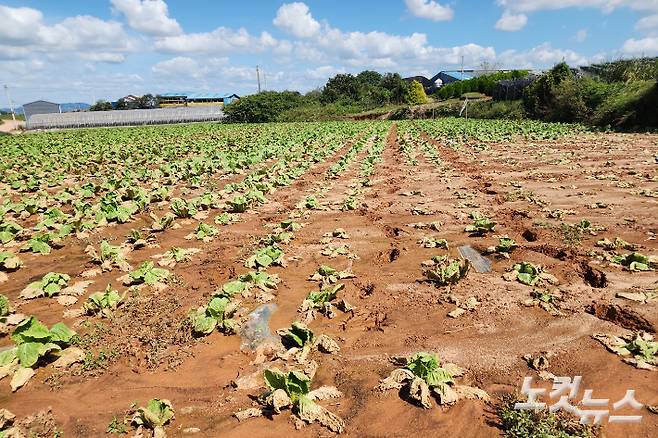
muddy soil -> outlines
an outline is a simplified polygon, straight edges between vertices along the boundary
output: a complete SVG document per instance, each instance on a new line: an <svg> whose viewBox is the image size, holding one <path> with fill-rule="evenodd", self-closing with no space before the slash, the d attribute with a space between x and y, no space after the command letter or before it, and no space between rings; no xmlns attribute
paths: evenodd
<svg viewBox="0 0 658 438"><path fill-rule="evenodd" d="M232 414L254 404L253 398L264 390L260 374L267 366L251 351L241 349L239 336L215 332L205 338L192 338L186 318L187 311L206 302L216 288L247 270L242 264L272 225L289 217L297 204L313 193L324 207L297 219L305 225L284 248L289 266L268 268L282 279L272 301L278 306L271 320L271 330L287 327L301 316L297 308L315 285L307 279L323 263L355 273L339 296L354 308L331 319L321 315L309 324L316 334L326 334L339 342L339 354L313 356L320 363L313 386L334 385L345 395L321 404L346 420L346 437L457 436L503 436L496 412L497 395L520 392L524 376L531 376L548 388L522 356L544 354L550 357L547 370L557 376L583 376L582 389L592 389L595 398L622 399L627 389L635 389L635 399L645 405L658 405L658 372L635 369L591 337L596 333L622 334L632 329L653 332L658 325L658 300L642 303L618 297L617 293L637 290L658 291L657 272L630 272L606 260L596 241L618 237L637 246L643 254L658 255L658 199L639 194L641 189L658 191L657 139L655 135L620 134L587 134L557 141L488 143L486 150L464 142L457 148L424 134L414 142L417 163L413 166L399 148L400 128L393 123L369 186L361 187L358 209L342 211L343 201L360 181L360 167L374 141L370 141L338 179L328 178L327 170L350 146L350 142L326 160L311 167L299 180L268 195L268 203L242 216L240 222L221 227L220 236L209 242L187 241L183 237L194 229L198 221L183 222L182 228L157 234L157 246L133 251L128 261L134 266L174 246L201 248L201 253L171 269L176 279L161 291L142 287L111 320L89 317L66 317L68 308L47 297L22 303L17 296L26 285L49 271L67 271L75 283L91 266L81 243L25 264L35 268L18 270L0 289L25 313L34 314L48 324L62 320L80 332L93 359L63 372L44 366L26 386L13 394L4 380L0 386L0 405L21 418L47 411L67 437L104 436L112 418L122 419L133 402L142 405L152 398L169 398L176 409L176 418L167 428L168 436L288 437L333 436L331 432L314 423L296 431L288 413L238 422ZM375 386L395 368L388 358L420 351L435 351L441 359L468 369L464 383L486 390L494 401L464 400L449 408L422 409L402 399L396 391L380 392ZM519 245L507 258L491 254L492 272L471 272L450 288L423 281L423 262L438 254L459 258L458 247L468 244L482 253L505 234ZM538 264L559 281L546 289L557 297L552 311L527 303L534 288L502 277L517 262ZM603 424L606 437L658 437L658 415L642 408L640 424ZM323 234L342 227L350 239L332 239L331 244L347 244L354 258L321 256ZM476 209L497 223L494 231L478 237L463 231ZM418 242L428 236L448 240L449 249L423 248ZM455 318L447 315L471 296L480 304ZM125 273L114 270L94 279L96 289ZM105 229L104 234L118 239L138 224ZM439 152L440 164L427 157L422 139ZM438 230L410 227L417 222L439 222ZM256 383L242 387L234 382L246 376ZM591 222L590 230L575 227L583 218ZM635 414L634 409L624 408L614 414Z"/></svg>

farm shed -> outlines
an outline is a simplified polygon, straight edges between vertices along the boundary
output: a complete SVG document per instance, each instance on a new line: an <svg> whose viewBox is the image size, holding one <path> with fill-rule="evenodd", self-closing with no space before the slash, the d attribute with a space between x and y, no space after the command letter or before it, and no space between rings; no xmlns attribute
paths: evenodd
<svg viewBox="0 0 658 438"><path fill-rule="evenodd" d="M23 106L26 122L28 129L30 125L30 120L33 115L40 114L48 114L59 113L61 112L59 104L42 100L39 100L22 105Z"/></svg>
<svg viewBox="0 0 658 438"><path fill-rule="evenodd" d="M157 95L161 107L176 106L184 106L186 103L187 95L192 93L180 92L170 92L166 93L162 93Z"/></svg>
<svg viewBox="0 0 658 438"><path fill-rule="evenodd" d="M235 100L239 99L239 96L235 94L207 93L172 92L174 93L163 93L157 96L160 98L160 105L164 107L177 106L189 106L212 105L221 105L228 104Z"/></svg>

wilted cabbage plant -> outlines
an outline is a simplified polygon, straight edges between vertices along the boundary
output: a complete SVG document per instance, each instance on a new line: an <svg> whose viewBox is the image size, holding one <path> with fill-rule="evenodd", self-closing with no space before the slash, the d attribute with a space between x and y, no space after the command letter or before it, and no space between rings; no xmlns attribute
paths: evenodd
<svg viewBox="0 0 658 438"><path fill-rule="evenodd" d="M334 432L339 433L344 432L345 424L342 419L315 402L319 400L341 397L342 393L337 388L330 386L324 386L311 391L311 379L305 374L299 371L290 371L285 373L277 369L269 369L264 372L264 380L269 390L260 395L258 399L261 407L247 409L234 414L239 421L254 417L266 415L279 414L282 410L291 409L297 427L301 427L303 424L317 422Z"/></svg>
<svg viewBox="0 0 658 438"><path fill-rule="evenodd" d="M473 399L477 398L488 401L489 397L486 392L478 388L456 384L455 378L462 376L467 372L455 364L445 363L441 365L438 356L433 353L419 352L408 358L396 358L396 363L404 366L394 370L389 376L381 381L378 387L381 390L400 389L404 388L410 400L427 409L432 407L431 396L434 396L439 405L452 405L461 399Z"/></svg>

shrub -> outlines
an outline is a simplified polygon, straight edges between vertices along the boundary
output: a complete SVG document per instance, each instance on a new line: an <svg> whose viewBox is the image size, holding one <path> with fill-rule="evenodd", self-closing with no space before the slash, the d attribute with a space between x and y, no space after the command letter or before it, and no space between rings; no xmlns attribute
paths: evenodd
<svg viewBox="0 0 658 438"><path fill-rule="evenodd" d="M225 106L224 110L227 116L227 121L232 122L239 122L258 123L275 121L280 114L285 111L298 106L302 97L300 93L289 91L277 92L271 91L267 91L253 95L244 97L235 102Z"/></svg>
<svg viewBox="0 0 658 438"><path fill-rule="evenodd" d="M397 109L392 112L389 118L391 120L402 120L410 118L411 114L410 108L405 106Z"/></svg>
<svg viewBox="0 0 658 438"><path fill-rule="evenodd" d="M319 103L307 104L284 111L279 114L276 120L280 122L292 122L296 121L303 122L317 121L334 120L339 119L346 115L361 112L366 108L356 103L337 102L323 105Z"/></svg>
<svg viewBox="0 0 658 438"><path fill-rule="evenodd" d="M580 80L582 97L584 104L592 111L601 105L607 98L613 94L618 85L612 84L589 78L584 78Z"/></svg>
<svg viewBox="0 0 658 438"><path fill-rule="evenodd" d="M563 81L573 81L574 77L569 66L563 62L558 64L525 89L524 96L524 104L526 111L530 116L546 120L550 120L555 116L560 116L553 110L556 103L556 98L558 94L561 101L561 106L565 104L563 97L566 92L573 92L575 89L573 84L568 84L562 87L559 87Z"/></svg>
<svg viewBox="0 0 658 438"><path fill-rule="evenodd" d="M407 103L411 105L417 105L427 103L427 97L423 87L419 82L414 80L411 84L408 95L407 99Z"/></svg>
<svg viewBox="0 0 658 438"><path fill-rule="evenodd" d="M658 85L655 80L638 80L639 77L645 77L658 74L656 60L640 60L620 61L584 68L590 73L594 72L597 78L576 78L565 63L560 63L525 89L523 102L528 116L548 121L567 122L584 122L597 126L630 129L658 127L658 114L655 110L658 106ZM614 78L617 82L606 82Z"/></svg>
<svg viewBox="0 0 658 438"><path fill-rule="evenodd" d="M620 128L658 127L658 93L658 83L654 81L637 81L624 84L616 83L605 99L593 112L592 123L602 126L608 126Z"/></svg>
<svg viewBox="0 0 658 438"><path fill-rule="evenodd" d="M590 66L581 68L585 71L604 81L611 82L630 82L635 81L650 80L658 78L658 57L652 58L641 58L625 60L620 60L599 64L594 64Z"/></svg>
<svg viewBox="0 0 658 438"><path fill-rule="evenodd" d="M487 119L510 119L517 120L525 118L525 113L522 100L516 100L514 101L490 101L474 102L469 105L469 117Z"/></svg>
<svg viewBox="0 0 658 438"><path fill-rule="evenodd" d="M588 109L583 101L580 83L573 78L569 78L555 85L552 90L552 103L547 106L544 110L543 120L558 122L578 122L586 119Z"/></svg>

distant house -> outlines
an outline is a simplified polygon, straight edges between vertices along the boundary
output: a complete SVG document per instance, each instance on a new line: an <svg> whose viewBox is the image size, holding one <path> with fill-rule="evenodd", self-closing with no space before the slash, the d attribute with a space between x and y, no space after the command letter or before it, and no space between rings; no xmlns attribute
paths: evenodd
<svg viewBox="0 0 658 438"><path fill-rule="evenodd" d="M163 93L158 95L159 100L161 107L182 106L216 105L225 105L239 99L238 94L204 93L174 92L169 93Z"/></svg>
<svg viewBox="0 0 658 438"><path fill-rule="evenodd" d="M138 96L132 95L127 95L122 98L125 102L129 103L130 102L134 102L138 100L139 98Z"/></svg>
<svg viewBox="0 0 658 438"><path fill-rule="evenodd" d="M461 72L462 71L442 71L429 79L423 76L415 76L404 78L404 80L409 82L416 81L422 84L424 89L427 94L432 94L439 88L442 86L456 81L472 79L475 75L473 70Z"/></svg>
<svg viewBox="0 0 658 438"><path fill-rule="evenodd" d="M459 81L473 79L474 76L470 73L458 71L440 71L436 76L431 79L434 83L437 79L441 80L443 85Z"/></svg>
<svg viewBox="0 0 658 438"><path fill-rule="evenodd" d="M115 101L110 102L112 106L113 110L114 109L125 109L132 106L130 105L136 102L141 98L137 96L130 94L131 95L127 95L120 98ZM121 108L119 108L119 104L121 101L122 105Z"/></svg>
<svg viewBox="0 0 658 438"><path fill-rule="evenodd" d="M414 76L410 77L404 78L404 80L410 83L416 81L420 83L423 87L426 93L429 94L433 93L438 88L436 84L429 79L423 76Z"/></svg>
<svg viewBox="0 0 658 438"><path fill-rule="evenodd" d="M31 116L38 114L43 114L60 113L61 111L59 104L42 100L38 100L23 105L26 122L27 127L29 128Z"/></svg>

